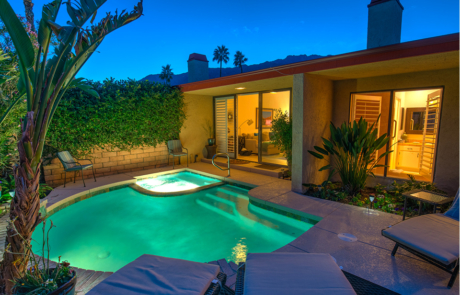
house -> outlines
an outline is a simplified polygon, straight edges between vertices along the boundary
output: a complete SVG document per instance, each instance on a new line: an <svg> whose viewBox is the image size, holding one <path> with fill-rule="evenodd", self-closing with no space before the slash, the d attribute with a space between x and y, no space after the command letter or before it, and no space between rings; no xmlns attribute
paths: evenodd
<svg viewBox="0 0 460 295"><path fill-rule="evenodd" d="M287 165L285 158L270 141L272 116L280 109L292 115L293 131L292 191L302 192L304 183L314 183L319 184L327 178L328 171L317 172L325 163L306 152L321 144L321 137L330 137L329 122L337 125L364 117L369 122L376 122L380 113L380 119L376 126L380 135L387 133L391 139L387 146L377 152L382 153L390 149L395 151L380 161L389 167L374 170L376 177L369 182L386 184L396 180L407 179L407 173L419 180L433 181L443 190L454 194L459 186L459 33L408 42L400 43L402 14L404 9L399 0L372 0L369 5L368 36L368 48L364 50L214 79L206 78L208 62L205 56L193 53L189 59L189 83L181 85L186 100L188 117L181 138L183 144L189 148L190 153L202 155L208 136L200 127L208 121L214 122L218 151L228 153L230 157L273 165Z"/></svg>

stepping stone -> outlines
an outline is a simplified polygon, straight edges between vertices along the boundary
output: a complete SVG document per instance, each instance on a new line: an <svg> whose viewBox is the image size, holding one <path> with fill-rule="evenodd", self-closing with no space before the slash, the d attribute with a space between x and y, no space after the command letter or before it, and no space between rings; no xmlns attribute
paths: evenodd
<svg viewBox="0 0 460 295"><path fill-rule="evenodd" d="M232 268L229 265L225 259L221 259L217 261L217 262L220 267L222 271L223 272L229 276L234 274L234 272Z"/></svg>
<svg viewBox="0 0 460 295"><path fill-rule="evenodd" d="M236 282L237 275L235 274L231 276L228 276L227 278L226 285L229 287L233 286Z"/></svg>
<svg viewBox="0 0 460 295"><path fill-rule="evenodd" d="M231 261L228 263L235 273L236 271L237 273L238 266L237 264L232 261Z"/></svg>

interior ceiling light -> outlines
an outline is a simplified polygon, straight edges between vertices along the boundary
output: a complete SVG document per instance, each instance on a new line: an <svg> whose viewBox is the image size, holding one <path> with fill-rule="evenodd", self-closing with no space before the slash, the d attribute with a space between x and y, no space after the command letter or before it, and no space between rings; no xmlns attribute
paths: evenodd
<svg viewBox="0 0 460 295"><path fill-rule="evenodd" d="M273 91L269 92L272 94L276 94L278 92Z"/></svg>
<svg viewBox="0 0 460 295"><path fill-rule="evenodd" d="M244 87L238 87L234 89L240 90L247 89Z"/></svg>

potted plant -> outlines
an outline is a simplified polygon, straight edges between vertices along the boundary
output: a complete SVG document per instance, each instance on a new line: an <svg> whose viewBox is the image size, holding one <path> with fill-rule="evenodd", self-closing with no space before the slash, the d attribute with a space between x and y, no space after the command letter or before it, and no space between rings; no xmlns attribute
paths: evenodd
<svg viewBox="0 0 460 295"><path fill-rule="evenodd" d="M292 162L292 120L287 111L283 113L280 109L275 112L274 118L272 122L272 134L270 137L271 142L277 147L279 148L282 153L284 153L287 160L288 167L288 171L283 171L283 177L290 177L290 173Z"/></svg>
<svg viewBox="0 0 460 295"><path fill-rule="evenodd" d="M209 136L208 141L208 145L210 146L214 146L216 142L214 136L214 127L211 121L210 120L206 120L205 124L202 125L203 128L208 135Z"/></svg>
<svg viewBox="0 0 460 295"><path fill-rule="evenodd" d="M13 280L13 294L22 295L28 294L39 295L74 295L77 279L76 272L72 269L67 261L60 262L61 257L55 266L50 266L49 253L49 232L54 226L52 221L50 221L51 225L46 232L46 219L43 222L43 231L42 256L36 256L33 252L31 247L26 248L26 252L23 257L27 257L27 260L18 261L18 263L28 261L31 266L27 268L25 273L20 277ZM45 258L45 247L47 250L47 258ZM9 244L6 251L10 251ZM14 223L12 223L12 227L14 228Z"/></svg>

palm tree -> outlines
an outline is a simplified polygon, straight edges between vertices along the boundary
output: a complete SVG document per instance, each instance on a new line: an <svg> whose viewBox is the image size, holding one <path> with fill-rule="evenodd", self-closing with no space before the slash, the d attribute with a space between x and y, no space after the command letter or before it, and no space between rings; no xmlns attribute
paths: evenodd
<svg viewBox="0 0 460 295"><path fill-rule="evenodd" d="M75 0L71 1L55 0L44 6L38 32L38 51L34 49L30 38L7 0L0 0L0 17L7 29L17 52L19 62L18 66L20 73L18 85L19 97L15 103L25 94L27 113L21 123L22 135L18 142L19 162L14 168L15 185L15 195L10 206L10 223L7 229L7 245L0 268L1 287L6 294L12 294L12 280L23 275L28 265L27 251L30 247L32 233L41 220L39 212L39 181L43 150L47 132L57 107L63 96L69 88L77 87L97 97L97 92L80 79L74 79L77 74L108 34L139 18L143 11L143 0L139 2L132 12L109 13L98 23L93 23L98 10L107 0ZM64 25L58 25L56 21L61 5L65 6L70 20ZM53 34L60 40L52 58L48 58L51 38ZM88 20L92 25L88 27L84 25Z"/></svg>
<svg viewBox="0 0 460 295"><path fill-rule="evenodd" d="M170 64L165 65L167 66L162 66L162 70L160 76L159 74L159 78L165 81L165 83L169 84L172 79L172 78L174 74L170 65Z"/></svg>
<svg viewBox="0 0 460 295"><path fill-rule="evenodd" d="M235 66L239 66L241 70L241 73L243 73L243 70L242 65L246 63L248 60L248 58L247 58L243 55L241 51L237 51L235 55L234 56L234 64Z"/></svg>
<svg viewBox="0 0 460 295"><path fill-rule="evenodd" d="M229 53L228 48L226 48L223 44L222 46L218 46L214 51L213 56L213 61L218 61L216 62L220 63L220 78L222 75L222 62L224 62L226 64L229 60Z"/></svg>

